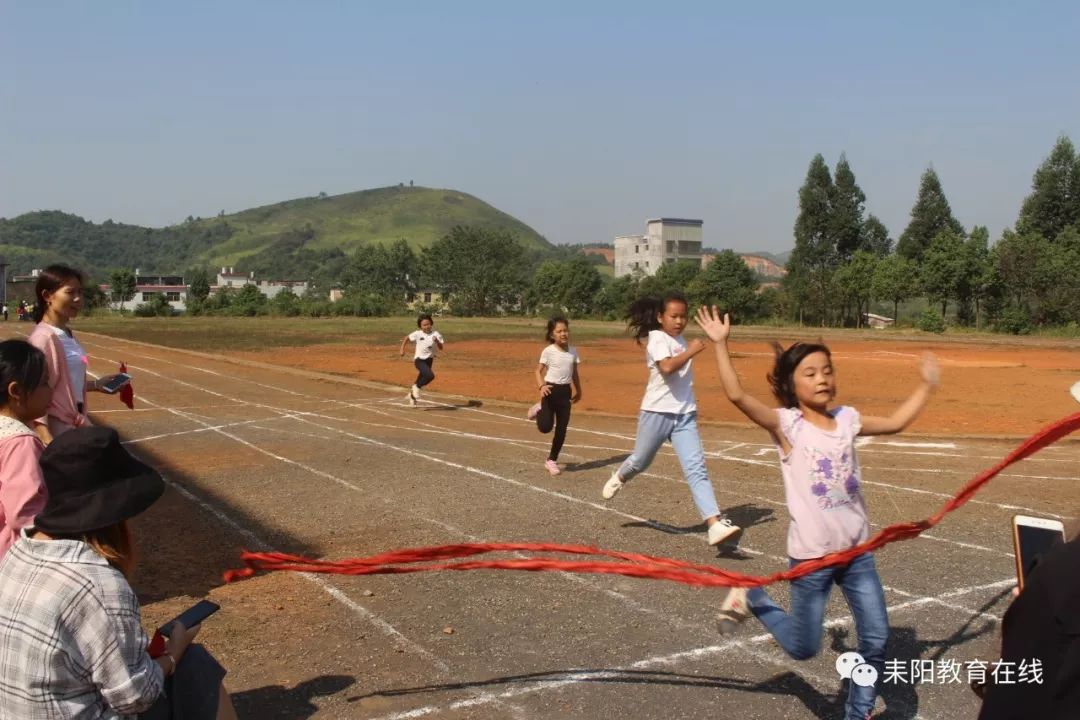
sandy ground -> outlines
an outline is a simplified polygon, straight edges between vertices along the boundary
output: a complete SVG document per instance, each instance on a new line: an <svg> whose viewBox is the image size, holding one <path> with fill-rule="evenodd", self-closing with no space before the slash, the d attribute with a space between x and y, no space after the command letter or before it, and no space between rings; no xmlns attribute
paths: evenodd
<svg viewBox="0 0 1080 720"><path fill-rule="evenodd" d="M136 411L95 395L94 420L118 427L131 450L159 468L170 483L166 497L136 523L142 562L134 583L144 602L144 623L150 627L205 596L222 604L222 611L206 622L200 639L223 661L242 718L509 718L840 718L835 657L855 643L848 608L833 594L821 656L806 662L791 661L753 621L731 638L717 635L713 618L724 593L619 577L497 572L354 577L271 574L229 585L220 582L243 546L343 559L403 547L469 541L518 540L594 544L765 574L783 567L787 520L775 454L761 431L709 424L701 431L719 502L747 532L737 548L710 549L671 451L609 503L599 497L603 482L632 446L634 420L580 412L574 416L557 478L541 469L549 440L522 418L523 409L432 392L420 408L407 408L400 390L218 360L82 333L95 373L111 372L123 357L135 379ZM1080 513L1079 444L1061 443L1013 467L932 532L878 553L893 632L887 657L901 661L992 659L1014 574L1008 519L1018 511L1073 520ZM1066 392L1078 369L1073 356L1041 351L1031 357L951 347L939 351L947 362L945 386L918 425L922 432L1022 433L1076 409ZM1007 440L903 436L872 441L860 449L866 498L877 526L928 516L976 471L992 464L1016 443ZM433 388L472 397L530 400L529 369L537 346L451 344ZM882 413L899 400L916 375L912 347L890 350L860 344L835 347L846 400ZM631 414L638 403L645 369L632 343L583 346L586 408ZM407 383L411 368L385 351L336 346L276 352L260 359ZM976 716L976 699L962 683L886 685L887 717L953 720ZM738 345L741 366L755 390L763 390L765 347ZM735 419L715 398L713 373L698 375L703 417ZM786 586L774 592L786 604Z"/></svg>
<svg viewBox="0 0 1080 720"><path fill-rule="evenodd" d="M922 349L933 351L941 361L943 381L930 411L916 421L908 431L918 434L1026 436L1038 427L1070 412L1074 403L1066 390L1080 378L1080 351L1057 348L947 343L925 345L869 339L857 341L830 341L840 389L837 402L856 406L865 414L888 414L916 383ZM437 379L432 388L446 393L527 403L535 402L535 385L532 373L543 345L514 341L465 341L457 344L450 338L445 352L435 362ZM596 340L579 346L584 398L576 410L632 416L637 412L647 375L643 349L628 340ZM234 356L405 386L414 380L411 351L402 359L394 346L334 344L241 353ZM694 362L700 418L704 421L745 422L742 416L723 396L710 350ZM765 378L772 365L772 351L764 341L734 342L731 347L747 390L766 400L772 398Z"/></svg>

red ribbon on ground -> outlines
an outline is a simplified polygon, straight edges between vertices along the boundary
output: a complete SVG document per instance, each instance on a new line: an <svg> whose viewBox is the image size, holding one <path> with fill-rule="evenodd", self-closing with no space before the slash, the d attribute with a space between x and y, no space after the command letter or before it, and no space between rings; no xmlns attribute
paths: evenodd
<svg viewBox="0 0 1080 720"><path fill-rule="evenodd" d="M242 552L241 557L247 568L227 571L224 576L225 583L249 577L260 571L293 571L348 575L393 574L435 571L499 570L548 571L620 575L648 579L657 579L704 587L752 587L793 580L823 568L847 564L856 557L894 542L910 539L935 526L949 513L965 504L982 486L1009 466L1034 454L1080 428L1080 412L1047 426L1023 442L994 466L976 475L934 514L923 520L888 526L864 543L844 551L801 563L794 568L766 576L754 576L668 558L608 550L589 546L542 543L473 543L402 549L372 556L335 561L316 560L282 553ZM542 557L502 560L479 560L456 562L436 562L485 554L494 552L552 553L599 556L620 560L570 560Z"/></svg>
<svg viewBox="0 0 1080 720"><path fill-rule="evenodd" d="M133 401L134 399L134 392L130 381L119 390L119 396L122 402L130 409L134 409ZM121 362L119 368L119 373L127 373L126 363Z"/></svg>

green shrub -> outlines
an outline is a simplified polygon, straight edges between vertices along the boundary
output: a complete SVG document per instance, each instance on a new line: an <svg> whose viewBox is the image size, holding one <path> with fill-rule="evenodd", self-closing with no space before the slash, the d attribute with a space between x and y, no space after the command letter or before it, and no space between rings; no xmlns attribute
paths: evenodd
<svg viewBox="0 0 1080 720"><path fill-rule="evenodd" d="M925 332L942 333L945 331L945 324L943 319L939 313L930 308L926 308L918 317L915 324L918 329Z"/></svg>
<svg viewBox="0 0 1080 720"><path fill-rule="evenodd" d="M1006 309L997 320L996 327L999 332L1007 333L1015 335L1027 335L1032 331L1033 327L1031 316L1029 312L1025 309L1015 307Z"/></svg>

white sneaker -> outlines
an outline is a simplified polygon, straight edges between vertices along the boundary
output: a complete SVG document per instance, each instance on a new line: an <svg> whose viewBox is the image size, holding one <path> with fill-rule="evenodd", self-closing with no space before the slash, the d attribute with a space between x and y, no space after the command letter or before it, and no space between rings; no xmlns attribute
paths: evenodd
<svg viewBox="0 0 1080 720"><path fill-rule="evenodd" d="M541 403L537 403L528 409L527 415L527 419L531 421L535 419L538 415L542 407Z"/></svg>
<svg viewBox="0 0 1080 720"><path fill-rule="evenodd" d="M417 403L415 398L412 393L411 391L407 397L407 401L411 407L415 407Z"/></svg>
<svg viewBox="0 0 1080 720"><path fill-rule="evenodd" d="M417 401L421 399L421 391L419 387L415 384L411 387L410 394L413 398Z"/></svg>
<svg viewBox="0 0 1080 720"><path fill-rule="evenodd" d="M603 487L602 493L603 499L611 499L621 490L625 483L619 478L617 471L614 471Z"/></svg>
<svg viewBox="0 0 1080 720"><path fill-rule="evenodd" d="M722 604L718 617L718 628L720 633L725 635L734 632L738 625L748 619L751 613L748 604L746 588L732 587L729 591Z"/></svg>
<svg viewBox="0 0 1080 720"><path fill-rule="evenodd" d="M721 516L718 522L713 524L708 527L708 544L714 546L720 544L725 540L741 532L741 528L735 525L725 516Z"/></svg>

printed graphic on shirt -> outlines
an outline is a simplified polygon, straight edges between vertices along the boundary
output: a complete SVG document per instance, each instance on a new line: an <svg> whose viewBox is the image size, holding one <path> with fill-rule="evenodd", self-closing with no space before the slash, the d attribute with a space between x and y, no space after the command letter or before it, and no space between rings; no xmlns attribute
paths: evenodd
<svg viewBox="0 0 1080 720"><path fill-rule="evenodd" d="M832 510L855 505L860 491L860 487L852 456L849 450L836 451L832 453L814 446L802 448L810 471L810 489L820 508L824 510Z"/></svg>

